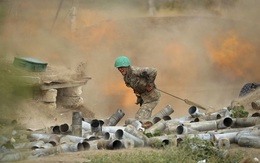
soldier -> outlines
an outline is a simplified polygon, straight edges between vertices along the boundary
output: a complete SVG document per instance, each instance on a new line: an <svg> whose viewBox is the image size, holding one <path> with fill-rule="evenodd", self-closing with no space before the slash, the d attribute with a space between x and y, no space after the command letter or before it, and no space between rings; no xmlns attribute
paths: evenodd
<svg viewBox="0 0 260 163"><path fill-rule="evenodd" d="M157 74L157 70L155 68L130 66L130 60L125 56L121 56L116 59L114 66L120 71L120 72L123 76L123 78L127 87L131 87L133 90L137 98L137 100L136 104L141 106L140 107L135 116L136 119L141 121L148 120L151 116L153 110L156 106L158 104L160 97L160 92L156 89L156 86L154 82Z"/></svg>

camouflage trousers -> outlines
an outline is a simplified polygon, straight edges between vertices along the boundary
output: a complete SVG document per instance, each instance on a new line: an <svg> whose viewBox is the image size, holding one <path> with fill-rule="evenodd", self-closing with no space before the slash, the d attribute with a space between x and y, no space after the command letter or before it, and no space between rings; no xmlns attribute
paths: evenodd
<svg viewBox="0 0 260 163"><path fill-rule="evenodd" d="M146 119L146 120L150 118L152 114L153 109L155 108L158 103L158 100L155 101L146 103L142 104L142 105L137 112L135 116L135 119L140 120L141 120L141 121Z"/></svg>

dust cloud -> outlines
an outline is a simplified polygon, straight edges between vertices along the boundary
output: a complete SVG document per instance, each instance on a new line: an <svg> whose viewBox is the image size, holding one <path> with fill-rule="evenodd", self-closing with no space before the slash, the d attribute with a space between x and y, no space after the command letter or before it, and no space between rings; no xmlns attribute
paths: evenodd
<svg viewBox="0 0 260 163"><path fill-rule="evenodd" d="M219 108L229 105L231 101L237 97L242 86L248 82L260 82L258 73L259 69L259 23L258 19L260 2L252 0L248 1L237 1L233 5L219 4L209 9L199 7L180 10L163 9L158 1L158 12L153 18L149 15L146 2L132 1L113 1L109 2L85 1L63 1L56 20L55 16L61 1L41 1L27 0L21 1L12 0L0 2L5 6L7 12L1 30L1 41L6 57L11 59L15 56L30 57L46 62L52 66L60 66L65 67L69 70L73 70L81 62L87 62L86 74L92 78L84 87L83 96L85 105L93 111L98 118L107 118L120 107L126 114L126 118L133 117L138 108L135 104L135 97L131 89L125 87L121 74L113 67L115 58L121 55L128 56L134 66L157 67L158 73L156 81L157 87L176 96L196 102L207 107ZM175 111L173 117L186 116L189 106L181 101L162 93L161 100L153 112L156 113L167 105L171 105ZM76 32L71 32L70 11L72 6L77 7L76 24Z"/></svg>

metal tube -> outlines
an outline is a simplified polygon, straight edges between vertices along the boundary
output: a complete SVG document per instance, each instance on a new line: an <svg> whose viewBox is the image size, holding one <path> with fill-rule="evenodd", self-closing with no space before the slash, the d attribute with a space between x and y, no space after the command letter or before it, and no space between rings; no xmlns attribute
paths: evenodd
<svg viewBox="0 0 260 163"><path fill-rule="evenodd" d="M251 134L255 136L260 136L260 130L258 129L256 130L254 130L250 131Z"/></svg>
<svg viewBox="0 0 260 163"><path fill-rule="evenodd" d="M202 122L206 120L200 117L197 117L195 118L194 119L189 122L191 123L198 122Z"/></svg>
<svg viewBox="0 0 260 163"><path fill-rule="evenodd" d="M102 129L101 125L102 126L100 123L100 121L96 119L95 119L91 121L91 132L94 134L101 134Z"/></svg>
<svg viewBox="0 0 260 163"><path fill-rule="evenodd" d="M71 142L77 143L80 142L87 141L87 139L82 137L75 136L71 135L65 135L67 136L62 136L60 139L60 143L65 143L66 142L67 144L68 140Z"/></svg>
<svg viewBox="0 0 260 163"><path fill-rule="evenodd" d="M46 143L44 144L39 148L44 149L49 149L55 147L50 143Z"/></svg>
<svg viewBox="0 0 260 163"><path fill-rule="evenodd" d="M162 131L166 134L176 134L177 125L178 127L180 124L181 123L175 120L170 120L165 123L166 126L164 130Z"/></svg>
<svg viewBox="0 0 260 163"><path fill-rule="evenodd" d="M82 136L82 116L81 112L73 112L72 119L72 135L77 136Z"/></svg>
<svg viewBox="0 0 260 163"><path fill-rule="evenodd" d="M103 133L107 132L114 133L119 129L125 130L124 129L126 128L122 126L104 126L102 127L102 131Z"/></svg>
<svg viewBox="0 0 260 163"><path fill-rule="evenodd" d="M119 149L123 147L122 144L122 142L116 139L114 140L99 140L97 144L97 148L100 149L108 149L110 150Z"/></svg>
<svg viewBox="0 0 260 163"><path fill-rule="evenodd" d="M218 142L218 147L221 149L226 149L230 148L230 139L228 138L222 137L224 138L220 138Z"/></svg>
<svg viewBox="0 0 260 163"><path fill-rule="evenodd" d="M129 149L133 149L135 145L134 140L130 139L123 139L119 140L121 141L124 148Z"/></svg>
<svg viewBox="0 0 260 163"><path fill-rule="evenodd" d="M155 117L152 119L152 123L155 124L161 120L163 118L157 117Z"/></svg>
<svg viewBox="0 0 260 163"><path fill-rule="evenodd" d="M145 133L149 134L153 134L152 135L159 131L160 132L162 132L166 127L165 121L163 120L161 120L149 128L145 130Z"/></svg>
<svg viewBox="0 0 260 163"><path fill-rule="evenodd" d="M115 126L122 118L125 114L121 109L117 109L117 110L108 120L108 121L107 125L110 126Z"/></svg>
<svg viewBox="0 0 260 163"><path fill-rule="evenodd" d="M115 139L116 138L115 133L105 132L103 135L105 140Z"/></svg>
<svg viewBox="0 0 260 163"><path fill-rule="evenodd" d="M38 140L42 140L46 143L48 143L50 139L51 135L54 135L52 134L30 134L28 137L29 140L31 141Z"/></svg>
<svg viewBox="0 0 260 163"><path fill-rule="evenodd" d="M84 150L83 144L81 143L76 143L69 145L69 151L73 152L82 151Z"/></svg>
<svg viewBox="0 0 260 163"><path fill-rule="evenodd" d="M229 110L225 107L221 109L214 112L208 113L203 118L206 120L216 120L221 118L222 117L229 117L230 115L230 114Z"/></svg>
<svg viewBox="0 0 260 163"><path fill-rule="evenodd" d="M228 116L232 115L231 114L228 108L227 107L223 107L223 108L211 114L219 114L224 117Z"/></svg>
<svg viewBox="0 0 260 163"><path fill-rule="evenodd" d="M235 138L235 142L239 142L237 141L239 140L241 136L247 135L251 136L255 136L259 137L260 135L260 131L258 128L257 130L253 130L249 131L250 130L245 130L238 132Z"/></svg>
<svg viewBox="0 0 260 163"><path fill-rule="evenodd" d="M84 148L82 143L69 143L71 144L68 143L66 144L62 144L60 145L62 153L63 152L72 152L83 151L84 149Z"/></svg>
<svg viewBox="0 0 260 163"><path fill-rule="evenodd" d="M122 146L122 142L119 140L110 140L112 141L108 141L110 142L108 143L106 148L112 150L116 149L120 149L124 146Z"/></svg>
<svg viewBox="0 0 260 163"><path fill-rule="evenodd" d="M194 119L193 117L189 116L185 117L175 118L174 121L183 122L190 121Z"/></svg>
<svg viewBox="0 0 260 163"><path fill-rule="evenodd" d="M238 139L239 140L241 136L246 135L250 135L250 132L248 131L240 131L240 133L239 131L235 137L235 143L238 143Z"/></svg>
<svg viewBox="0 0 260 163"><path fill-rule="evenodd" d="M124 132L122 129L118 129L115 133L115 137L118 139L122 139L123 138Z"/></svg>
<svg viewBox="0 0 260 163"><path fill-rule="evenodd" d="M53 134L60 134L61 130L60 132L60 127L57 125L49 127L51 128Z"/></svg>
<svg viewBox="0 0 260 163"><path fill-rule="evenodd" d="M87 138L84 140L90 141L100 139L99 136L98 136L94 134L94 136L91 132L91 134L88 134L84 135L84 138Z"/></svg>
<svg viewBox="0 0 260 163"><path fill-rule="evenodd" d="M171 120L171 118L168 114L167 116L163 116L162 119L166 121Z"/></svg>
<svg viewBox="0 0 260 163"><path fill-rule="evenodd" d="M103 135L105 140L109 140L111 138L111 134L109 132L105 132Z"/></svg>
<svg viewBox="0 0 260 163"><path fill-rule="evenodd" d="M130 124L134 126L137 130L144 131L144 127L143 129L142 124L140 121L133 118L129 118L125 120L125 124L128 125Z"/></svg>
<svg viewBox="0 0 260 163"><path fill-rule="evenodd" d="M168 116L174 112L174 111L170 105L166 105L165 108L164 108L151 117L152 120L154 117L158 117L162 119L164 116Z"/></svg>
<svg viewBox="0 0 260 163"><path fill-rule="evenodd" d="M224 118L217 120L218 129L221 129L229 127L233 124L233 121L231 117L224 117Z"/></svg>
<svg viewBox="0 0 260 163"><path fill-rule="evenodd" d="M254 126L260 124L260 117L249 117L245 118L239 118L233 119L234 123L233 122L232 127L247 127Z"/></svg>
<svg viewBox="0 0 260 163"><path fill-rule="evenodd" d="M44 141L40 140L38 141L28 142L22 143L18 143L14 144L13 143L14 149L31 149L40 148L44 143Z"/></svg>
<svg viewBox="0 0 260 163"><path fill-rule="evenodd" d="M60 144L70 143L71 141L69 137L65 136L61 136L60 140Z"/></svg>
<svg viewBox="0 0 260 163"><path fill-rule="evenodd" d="M145 142L141 139L125 131L123 133L123 139L132 139L134 142L134 146L137 147L143 147L145 144Z"/></svg>
<svg viewBox="0 0 260 163"><path fill-rule="evenodd" d="M177 125L176 132L178 135L185 134L195 134L199 133L199 132L188 127L187 126L179 125L178 127Z"/></svg>
<svg viewBox="0 0 260 163"><path fill-rule="evenodd" d="M242 135L238 140L238 144L239 146L248 147L260 148L260 140L259 136L246 135Z"/></svg>
<svg viewBox="0 0 260 163"><path fill-rule="evenodd" d="M71 131L70 130L70 126L66 123L62 124L59 126L60 131L64 133Z"/></svg>
<svg viewBox="0 0 260 163"><path fill-rule="evenodd" d="M200 117L208 121L211 120L216 120L221 118L222 116L219 114L209 114L211 115L206 115L202 117Z"/></svg>
<svg viewBox="0 0 260 163"><path fill-rule="evenodd" d="M256 128L254 127L245 127L243 128L230 128L220 129L216 131L208 131L208 133L217 134L228 133L235 132L246 131L246 130L250 131Z"/></svg>
<svg viewBox="0 0 260 163"><path fill-rule="evenodd" d="M90 126L91 120L90 122L82 121L82 129L83 129L87 131L91 130L91 124Z"/></svg>
<svg viewBox="0 0 260 163"><path fill-rule="evenodd" d="M176 142L176 138L178 138L174 135L169 135L165 136L157 136L149 138L148 143L149 146L157 146L159 142L162 146L165 145L174 145L178 144Z"/></svg>
<svg viewBox="0 0 260 163"><path fill-rule="evenodd" d="M148 137L147 136L143 134L144 133L138 130L133 126L131 125L127 125L125 129L123 130L141 139L146 143L148 141Z"/></svg>
<svg viewBox="0 0 260 163"><path fill-rule="evenodd" d="M52 144L54 146L58 145L60 140L60 136L56 135L51 135L49 138L49 139L48 143Z"/></svg>
<svg viewBox="0 0 260 163"><path fill-rule="evenodd" d="M126 118L125 121L125 125L127 125L131 124L136 121L140 122L138 123L141 127L141 122L138 120L134 118ZM135 125L134 124L134 126L135 126ZM137 124L137 126L138 126L138 125Z"/></svg>
<svg viewBox="0 0 260 163"><path fill-rule="evenodd" d="M225 138L229 140L231 144L232 143L235 143L235 137L237 136L238 132L232 132L228 133L219 133L211 134L212 136L213 141L218 142L219 142L220 139Z"/></svg>
<svg viewBox="0 0 260 163"><path fill-rule="evenodd" d="M203 116L206 114L201 112L200 112L198 108L195 106L191 106L188 110L189 114L193 117L198 117Z"/></svg>
<svg viewBox="0 0 260 163"><path fill-rule="evenodd" d="M82 143L84 150L89 150L90 149L90 145L89 142L83 141Z"/></svg>
<svg viewBox="0 0 260 163"><path fill-rule="evenodd" d="M101 127L102 126L107 126L108 122L109 123L108 119L109 121L108 117L107 119L99 119Z"/></svg>
<svg viewBox="0 0 260 163"><path fill-rule="evenodd" d="M217 122L215 121L201 121L203 122L188 123L182 123L186 126L189 127L194 130L201 131L207 131L217 129Z"/></svg>

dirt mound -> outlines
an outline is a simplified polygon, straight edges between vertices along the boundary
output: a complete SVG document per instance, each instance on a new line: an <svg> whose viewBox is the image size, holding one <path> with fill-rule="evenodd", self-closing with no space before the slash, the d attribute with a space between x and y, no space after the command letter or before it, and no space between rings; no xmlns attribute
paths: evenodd
<svg viewBox="0 0 260 163"><path fill-rule="evenodd" d="M245 110L249 112L250 116L251 115L258 113L259 116L260 112L260 111L253 108L252 106L252 102L254 102L260 99L260 88L259 88L254 91L242 97L239 97L235 99L231 102L231 108L235 107L236 106L242 105L245 109Z"/></svg>
<svg viewBox="0 0 260 163"><path fill-rule="evenodd" d="M85 106L84 105L77 108L65 108L61 106L54 106L40 102L39 102L32 100L26 100L26 101L19 105L13 113L4 117L0 117L3 118L10 120L8 121L15 121L22 126L29 129L41 129L43 128L66 123L70 125L72 121L72 113L76 111L81 112L84 118L94 118L95 114L89 109Z"/></svg>

